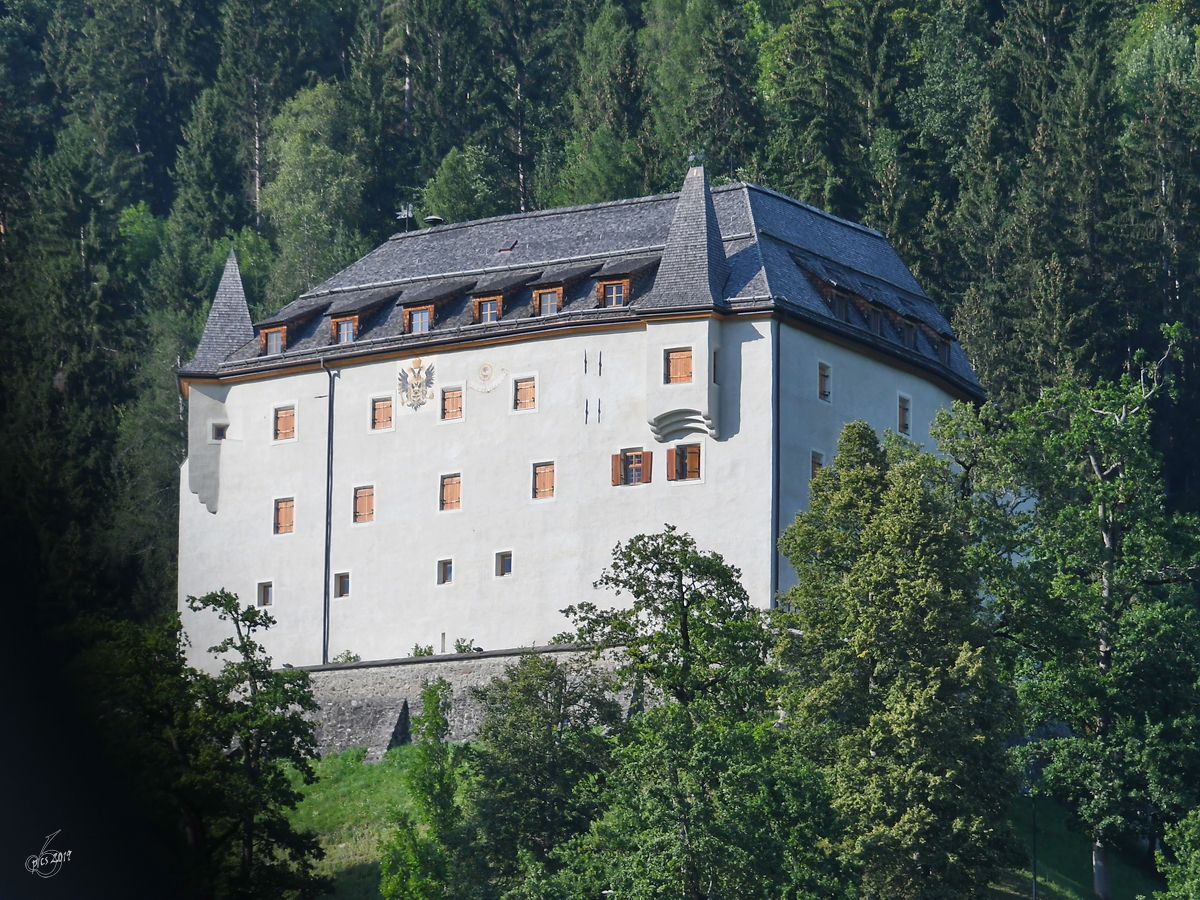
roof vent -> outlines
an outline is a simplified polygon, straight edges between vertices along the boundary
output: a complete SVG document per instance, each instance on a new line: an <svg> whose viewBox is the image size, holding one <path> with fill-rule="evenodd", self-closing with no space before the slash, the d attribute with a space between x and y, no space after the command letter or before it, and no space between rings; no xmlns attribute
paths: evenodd
<svg viewBox="0 0 1200 900"><path fill-rule="evenodd" d="M517 237L505 242L498 248L498 252L505 252L513 250L518 241Z"/></svg>
<svg viewBox="0 0 1200 900"><path fill-rule="evenodd" d="M445 220L442 217L434 215L428 215L422 220L427 226L434 227L443 224Z"/></svg>

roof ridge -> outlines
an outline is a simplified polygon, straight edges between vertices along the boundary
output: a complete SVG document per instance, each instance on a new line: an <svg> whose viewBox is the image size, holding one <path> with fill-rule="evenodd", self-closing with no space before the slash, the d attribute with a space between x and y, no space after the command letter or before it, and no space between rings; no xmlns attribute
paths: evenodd
<svg viewBox="0 0 1200 900"><path fill-rule="evenodd" d="M482 224L538 218L568 213L652 202L659 202L678 197L679 192L653 194L645 197L626 198L592 204L580 204L572 206L512 213L430 227L409 232L400 232L389 237L388 242L437 233L444 234L450 231Z"/></svg>

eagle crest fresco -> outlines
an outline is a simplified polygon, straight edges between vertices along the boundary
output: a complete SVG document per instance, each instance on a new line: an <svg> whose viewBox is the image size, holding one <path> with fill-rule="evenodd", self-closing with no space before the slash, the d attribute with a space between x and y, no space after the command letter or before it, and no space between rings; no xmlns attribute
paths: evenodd
<svg viewBox="0 0 1200 900"><path fill-rule="evenodd" d="M421 358L415 358L408 369L400 368L398 377L400 394L404 405L416 411L434 397L434 368L433 364L423 365Z"/></svg>

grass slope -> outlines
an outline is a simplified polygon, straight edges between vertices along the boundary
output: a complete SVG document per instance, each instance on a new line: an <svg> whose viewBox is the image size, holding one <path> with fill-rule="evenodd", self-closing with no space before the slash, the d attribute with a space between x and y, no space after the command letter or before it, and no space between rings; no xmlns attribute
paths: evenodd
<svg viewBox="0 0 1200 900"><path fill-rule="evenodd" d="M321 781L310 786L296 785L305 796L291 817L296 826L318 833L327 856L319 865L319 873L334 880L329 900L379 900L380 859L378 845L399 810L412 810L401 777L412 749L404 747L389 751L378 764L364 764L365 749L358 748L324 758L315 766ZM1052 801L1043 799L1037 801L1037 833L1038 897L1042 900L1092 900L1090 841L1066 828L1067 811ZM1132 863L1128 857L1116 852L1112 861L1113 900L1134 900L1165 888L1165 882L1155 873ZM1031 873L1028 867L1010 871L991 889L992 900L1012 900L1031 897ZM1031 802L1023 799L1014 804L1010 817L1019 838L1032 848Z"/></svg>
<svg viewBox="0 0 1200 900"><path fill-rule="evenodd" d="M401 776L411 752L409 746L390 750L378 764L364 764L366 748L355 748L323 758L315 767L320 781L305 787L296 778L296 786L305 796L291 816L294 826L318 833L327 857L318 864L318 873L333 880L333 891L326 896L332 900L378 900L380 875L379 841L389 829L397 811L412 809Z"/></svg>

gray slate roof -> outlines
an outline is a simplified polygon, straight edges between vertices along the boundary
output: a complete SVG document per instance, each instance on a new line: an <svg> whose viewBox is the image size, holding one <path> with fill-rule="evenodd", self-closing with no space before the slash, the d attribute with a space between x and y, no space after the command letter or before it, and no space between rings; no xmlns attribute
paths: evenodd
<svg viewBox="0 0 1200 900"><path fill-rule="evenodd" d="M948 324L883 234L756 185L734 184L710 189L702 166L690 170L680 192L593 205L532 212L434 227L397 235L257 325L288 325L287 350L281 357L263 358L253 336L239 283L240 313L234 312L224 278L198 353L180 374L221 374L286 365L323 356L354 356L411 345L415 350L436 342L551 328L583 322L636 319L642 311L768 309L939 373L970 395L982 397L982 391ZM859 311L840 321L825 297L832 286L921 325L951 342L949 367L941 363L937 343L923 330L914 349L904 348L893 322L872 335ZM607 278L629 278L631 290L626 308L599 308L597 284ZM414 303L435 304L432 332L423 335L403 333L403 307ZM500 322L475 325L471 296L491 292L505 294ZM533 291L549 284L565 285L559 315L533 318ZM356 313L360 316L356 342L332 346L331 315Z"/></svg>
<svg viewBox="0 0 1200 900"><path fill-rule="evenodd" d="M198 348L192 360L180 369L180 374L215 372L221 364L237 350L255 337L240 275L240 271L235 252L231 247L206 323Z"/></svg>

